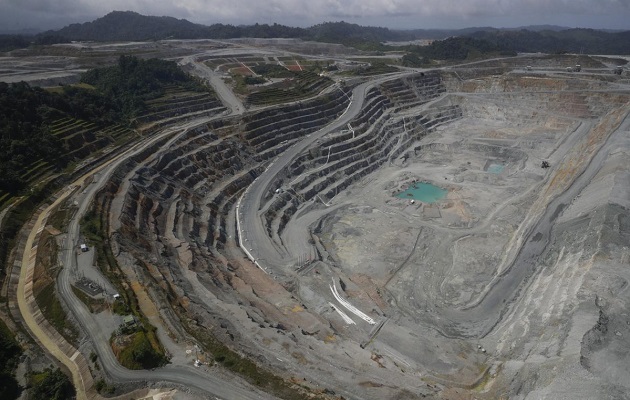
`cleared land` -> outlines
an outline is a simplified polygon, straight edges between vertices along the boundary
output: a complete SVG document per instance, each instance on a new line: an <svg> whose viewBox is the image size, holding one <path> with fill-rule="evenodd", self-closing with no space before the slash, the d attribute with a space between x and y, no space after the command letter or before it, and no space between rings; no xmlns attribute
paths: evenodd
<svg viewBox="0 0 630 400"><path fill-rule="evenodd" d="M263 172L255 161L267 159L261 155L290 151L292 143L324 125L316 123L323 106L335 109L345 96L326 98L329 103L305 103L293 119L290 107L249 114L239 126L204 127L183 137L157 156L121 176L130 183L112 214L113 225L145 238L144 249L121 238L120 243L138 258L151 248L171 254L175 264L156 260L153 275L171 282L188 281L192 286L173 285L186 294L186 308L210 323L221 321L217 334L236 341L265 364L310 379L351 398L381 398L425 395L452 397L457 390L492 399L506 392L517 396L523 384L558 394L576 383L566 378L572 368L581 368L612 392L620 390L619 383L607 383L598 371L580 366L581 340L596 324L597 314L575 315L580 306L594 310L594 295L581 297L591 264L602 246L583 247L576 230L570 240L559 238L557 221L580 190L588 188L588 181L574 185L582 172L602 165L589 163L612 138L624 136L628 95L624 88L607 82L611 73L571 75L562 70L564 58L552 66L549 57L541 57L536 73L512 72L502 63L439 72L429 71L387 81L368 91L362 109L347 129L328 132L293 160L271 183L258 211L265 238L238 231L234 221L235 204L248 185ZM445 199L430 204L393 197L414 181L430 182L448 191ZM240 236L249 253L269 274L243 260L235 239ZM533 370L546 372L544 385L530 378ZM537 65L537 58L521 59L521 63ZM603 208L598 196L589 200ZM606 66L594 60L592 68ZM539 366L529 367L533 356ZM570 332L580 324L582 331Z"/></svg>
<svg viewBox="0 0 630 400"><path fill-rule="evenodd" d="M627 118L630 93L626 77L614 77L604 59L533 56L440 70L409 71L361 86L338 84L298 102L249 111L240 116L217 116L148 145L99 181L105 189L95 199L107 211L109 236L115 257L130 281L143 282L162 322L157 333L176 364L160 370L160 377L181 375L178 365L191 366L191 357L181 356L194 343L223 343L298 386L327 397L366 399L461 398L624 398L630 379L627 274L630 194L627 187L630 122ZM446 191L445 197L434 202L395 196L418 182L430 183ZM205 53L207 79L222 75L222 60L231 58L227 48ZM290 42L269 42L283 50L252 50L248 62L263 63L270 53L282 58ZM240 370L251 383L264 387L248 366ZM566 73L566 66L580 62L587 72ZM216 364L233 370L234 362L215 356ZM341 118L350 120L339 128L328 124ZM243 60L243 47L233 51Z"/></svg>

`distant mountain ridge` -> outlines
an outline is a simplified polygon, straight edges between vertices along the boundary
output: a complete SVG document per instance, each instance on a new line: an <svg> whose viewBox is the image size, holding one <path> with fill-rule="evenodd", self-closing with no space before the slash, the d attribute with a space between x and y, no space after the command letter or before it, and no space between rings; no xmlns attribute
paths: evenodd
<svg viewBox="0 0 630 400"><path fill-rule="evenodd" d="M152 16L146 16L130 11L114 11L93 21L80 24L72 24L56 31L48 31L43 34L53 34L71 40L108 41L165 39L171 36L194 36L202 34L206 26L195 24L187 20L164 16L160 17Z"/></svg>
<svg viewBox="0 0 630 400"><path fill-rule="evenodd" d="M579 28L573 28L560 31L544 31L534 32L526 30L502 31L480 31L473 33L469 36L490 42L502 48L509 48L517 52L572 53L599 54L625 55L630 54L630 31L612 32Z"/></svg>
<svg viewBox="0 0 630 400"><path fill-rule="evenodd" d="M487 41L501 48L524 52L577 52L605 54L630 54L630 31L618 32L577 28L570 29L552 25L537 25L521 28L506 28L476 27L460 29L431 29L397 30L379 27L368 27L342 22L327 22L306 28L298 28L275 24L257 24L245 26L237 26L226 24L203 25L193 23L187 20L170 17L145 16L131 11L114 11L100 18L81 24L72 24L56 31L48 31L36 36L38 42L61 41L136 41L172 39L222 39L248 37L267 38L295 38L352 45L359 43L378 43L388 41L407 41L421 39L430 39L439 40L455 36L465 36Z"/></svg>

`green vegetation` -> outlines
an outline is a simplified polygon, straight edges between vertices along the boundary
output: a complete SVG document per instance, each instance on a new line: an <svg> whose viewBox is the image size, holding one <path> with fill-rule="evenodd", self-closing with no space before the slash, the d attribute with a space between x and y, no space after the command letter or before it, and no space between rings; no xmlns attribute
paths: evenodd
<svg viewBox="0 0 630 400"><path fill-rule="evenodd" d="M157 40L169 38L185 39L206 38L215 38L220 39L242 37L288 38L299 37L303 35L305 29L299 28L294 28L276 24L271 25L263 24L257 24L249 26L238 26L219 24L207 26L192 23L186 20L167 17L144 16L130 11L114 11L94 21L81 24L73 24L59 30L46 32L37 36L56 37L60 40L80 40L113 41L140 40Z"/></svg>
<svg viewBox="0 0 630 400"><path fill-rule="evenodd" d="M33 291L36 302L43 315L46 319L54 328L58 332L71 344L76 344L79 335L75 326L70 322L66 313L59 299L55 290L55 284L57 272L60 267L58 263L58 246L55 238L45 230L38 243L39 249L35 262L35 268L33 282Z"/></svg>
<svg viewBox="0 0 630 400"><path fill-rule="evenodd" d="M488 41L467 37L455 37L433 42L428 46L410 46L406 47L408 54L403 57L403 65L413 67L425 66L430 60L453 61L475 60L492 56L516 56L516 52Z"/></svg>
<svg viewBox="0 0 630 400"><path fill-rule="evenodd" d="M160 97L165 94L165 88L174 84L185 87L190 90L207 91L199 82L181 70L175 62L156 59L143 60L132 56L122 55L116 66L94 69L87 72L83 75L81 81L94 87L97 93L110 104L119 113L118 117L123 120L130 120L146 108L146 101Z"/></svg>
<svg viewBox="0 0 630 400"><path fill-rule="evenodd" d="M122 57L117 66L88 73L86 79L95 84L69 85L51 92L30 86L24 82L13 84L0 83L0 208L19 196L23 196L6 215L0 230L0 277L4 276L9 249L14 245L18 231L41 202L67 181L69 168L79 161L112 144L119 145L134 139L138 135L126 126L131 122L127 118L145 108L145 102L183 86L186 90L207 91L202 85L179 70L175 63L158 60L138 60L132 57ZM41 183L43 179L55 174L54 179ZM124 87L129 93L120 91ZM138 109L134 109L130 104L136 105ZM118 99L111 98L120 95Z"/></svg>
<svg viewBox="0 0 630 400"><path fill-rule="evenodd" d="M111 385L109 385L102 379L98 379L100 380L95 381L94 386L97 391L102 394L112 395L115 391L115 386Z"/></svg>
<svg viewBox="0 0 630 400"><path fill-rule="evenodd" d="M425 58L414 52L411 52L404 55L402 59L402 64L407 67L425 67L430 64L431 60Z"/></svg>
<svg viewBox="0 0 630 400"><path fill-rule="evenodd" d="M274 64L261 64L250 67L256 74L261 75L267 78L288 78L293 77L293 73L284 67L280 65Z"/></svg>
<svg viewBox="0 0 630 400"><path fill-rule="evenodd" d="M76 343L78 336L78 332L74 326L69 320L55 292L55 286L54 281L45 285L35 297L37 303L43 315L50 324L67 340L71 343Z"/></svg>
<svg viewBox="0 0 630 400"><path fill-rule="evenodd" d="M292 72L294 79L290 81L286 81L281 87L276 86L266 87L258 91L251 93L247 98L248 103L254 105L266 105L299 100L316 94L332 83L330 79L325 77L321 77L313 72L307 71L300 71L296 72Z"/></svg>
<svg viewBox="0 0 630 400"><path fill-rule="evenodd" d="M125 119L137 113L135 106L139 107L150 99L164 94L163 85L170 78L181 84L177 75L169 75L170 66L165 76L160 75L145 79L140 74L149 74L153 64L122 57L117 68L125 69L126 73L110 69L88 75L85 82L94 87L69 86L52 92L30 87L26 84L9 85L0 84L0 92L2 127L9 127L0 133L0 151L6 160L22 160L15 163L13 170L25 178L24 173L31 175L50 167L50 160L55 160L53 171L62 171L70 162L59 157L65 150L63 140L77 138L82 130L89 130L102 124L124 123ZM34 189L32 193L11 210L1 232L1 258L3 270L8 248L12 245L18 231L38 205L63 183L61 178ZM148 368L162 364L166 361L162 352L156 350L157 339L154 330L141 321L139 331L132 334L131 343L120 352L130 367ZM109 247L109 240L103 233L105 226L95 211L84 219L86 223L85 231L97 248L99 265L111 275L118 276L116 263ZM54 283L50 283L38 293L37 300L45 316L59 332L72 335L71 329L60 303L54 295ZM42 398L64 398L67 394L64 375L57 371L48 370L33 376L35 393ZM133 292L118 286L124 301L118 302L129 312L139 315L139 308ZM222 360L235 368L241 368L244 364L227 357ZM28 184L23 180L9 189L16 194ZM312 75L302 75L301 82L305 85L315 84ZM124 102L117 98L120 86L130 90L129 97L123 92ZM150 85L150 90L142 89L135 90L134 85ZM316 84L330 84L325 79ZM135 83L129 76L138 78ZM6 167L7 163L1 162L1 166ZM29 150L27 156L21 155ZM1 175L11 177L10 173Z"/></svg>
<svg viewBox="0 0 630 400"><path fill-rule="evenodd" d="M262 77L258 76L245 76L244 79L244 83L247 85L257 85L262 84L266 82L266 79Z"/></svg>
<svg viewBox="0 0 630 400"><path fill-rule="evenodd" d="M76 126L74 131L64 133L60 131L61 127L54 125L63 115L69 121L79 121L72 118L84 117L102 121L107 120L107 106L101 101L102 108L92 106L99 103L91 102L95 95L74 95L67 90L61 95L45 91L39 88L32 88L24 82L10 85L0 83L0 197L8 193L12 196L22 193L33 193L33 184L47 175L60 172L72 162L83 158L91 152L112 142L105 132L98 138L96 126L84 127ZM75 89L80 93L90 91Z"/></svg>
<svg viewBox="0 0 630 400"><path fill-rule="evenodd" d="M70 218L76 209L76 207L72 208L69 206L61 206L52 213L48 219L47 223L62 232L66 230L66 226L70 219Z"/></svg>
<svg viewBox="0 0 630 400"><path fill-rule="evenodd" d="M57 169L65 165L58 156L63 150L61 142L52 135L49 128L45 123L54 112L51 107L56 104L58 108L65 108L68 104L62 102L55 96L40 89L33 89L25 83L12 84L0 83L0 193L7 192L14 193L23 188L26 181L24 173L31 173L35 166L32 160L51 160L52 165Z"/></svg>
<svg viewBox="0 0 630 400"><path fill-rule="evenodd" d="M30 38L22 35L0 35L0 52L6 52L17 49L25 48L29 46L31 42Z"/></svg>
<svg viewBox="0 0 630 400"><path fill-rule="evenodd" d="M608 32L590 29L569 29L557 31L551 30L544 30L536 32L524 29L509 31L481 31L470 34L472 37L485 40L498 46L520 52L565 53L563 52L591 54L630 54L630 31L620 32Z"/></svg>
<svg viewBox="0 0 630 400"><path fill-rule="evenodd" d="M315 25L307 29L309 38L322 42L335 43L339 43L353 46L358 44L363 47L362 50L383 50L387 48L381 44L381 42L391 40L408 40L409 36L405 33L400 31L394 31L387 28L377 27L366 27L345 22L328 22Z"/></svg>
<svg viewBox="0 0 630 400"><path fill-rule="evenodd" d="M34 36L28 35L0 34L0 52L7 52L18 49L23 49L33 45L44 45L69 42L68 40L53 33L43 34Z"/></svg>
<svg viewBox="0 0 630 400"><path fill-rule="evenodd" d="M227 369L239 374L249 381L249 382L278 397L287 400L300 400L307 398L316 400L322 398L311 394L307 396L308 388L299 386L283 379L267 370L258 366L255 362L238 354L213 336L209 331L183 323L184 328L202 343L204 349L212 354L215 361Z"/></svg>
<svg viewBox="0 0 630 400"><path fill-rule="evenodd" d="M112 344L120 362L130 368L152 368L151 365L161 365L166 362L153 327L149 325L140 313L138 303L133 291L122 287L118 267L110 248L108 236L104 234L107 222L106 213L100 212L101 203L97 202L85 215L81 222L81 230L96 249L98 265L111 282L117 286L121 296L120 300L114 303L114 307L122 307L126 314L134 314L139 321L135 327L124 329L117 335L112 335ZM182 318L184 328L201 342L206 350L210 352L216 361L230 370L240 374L254 384L283 399L293 400L304 399L306 391L302 388L275 375L269 371L258 367L255 362L240 355L218 340L207 330L197 327L192 327ZM103 392L107 393L107 384L103 381L99 386ZM125 344L124 335L128 335ZM317 400L317 396L308 398Z"/></svg>
<svg viewBox="0 0 630 400"><path fill-rule="evenodd" d="M118 360L124 367L135 370L142 369L151 369L165 365L168 361L164 354L164 351L159 344L155 332L155 328L147 329L141 326L138 330L125 337L125 341L124 345L118 345L121 337L114 333L112 339ZM120 347L119 352L116 351Z"/></svg>
<svg viewBox="0 0 630 400"><path fill-rule="evenodd" d="M102 235L103 228L101 218L97 214L94 208L90 208L83 216L80 222L81 229L81 233L85 236L89 243L95 244L100 242L104 239Z"/></svg>
<svg viewBox="0 0 630 400"><path fill-rule="evenodd" d="M34 35L36 36L28 35L2 34L0 36L0 52L8 52L13 50L26 48L32 45L38 46L69 42L69 40L51 32Z"/></svg>
<svg viewBox="0 0 630 400"><path fill-rule="evenodd" d="M3 277L5 273L8 254L10 249L15 245L17 236L20 229L27 221L40 203L53 194L55 186L55 182L47 182L47 183L33 189L30 195L18 200L14 206L8 211L4 218L0 232L0 277Z"/></svg>
<svg viewBox="0 0 630 400"><path fill-rule="evenodd" d="M107 214L99 212L96 204L85 214L81 221L81 230L90 243L95 247L97 256L97 264L109 281L116 285L121 297L113 303L113 312L123 315L135 315L137 323L130 327L124 327L119 332L112 335L112 342L115 353L120 363L124 366L131 369L146 369L155 368L166 364L168 360L156 334L156 330L148 321L141 312L137 299L133 291L122 284L122 273L119 269L118 265L109 245L109 239L106 234Z"/></svg>
<svg viewBox="0 0 630 400"><path fill-rule="evenodd" d="M205 92L210 97L210 91L199 82L180 70L174 62L153 59L142 60L129 56L121 56L116 66L90 70L83 77L84 82L76 85L59 87L52 90L31 87L24 82L13 84L0 83L0 207L19 195L32 195L37 189L35 184L52 175L59 174L64 175L78 162L96 153L107 146L124 144L138 137L129 127L136 115L144 113L144 121L156 117L149 112L155 107L162 109L163 103L150 103L168 93L191 92ZM0 244L0 262L4 265L5 249Z"/></svg>
<svg viewBox="0 0 630 400"><path fill-rule="evenodd" d="M97 150L117 141L122 137L129 137L131 132L120 125L128 125L135 116L148 108L145 102L164 95L167 87L177 86L196 91L209 91L205 87L178 68L176 63L157 59L141 60L131 56L121 56L116 66L90 70L82 76L83 84L63 87L50 91L31 87L24 82L13 84L0 83L0 197L7 193L16 194L40 177L53 172L60 172L72 162L83 158Z"/></svg>
<svg viewBox="0 0 630 400"><path fill-rule="evenodd" d="M66 86L61 86L49 87L43 88L47 91L51 93L63 94L65 89L68 88L73 88L86 89L93 90L96 88L86 83L76 83L78 84L73 84Z"/></svg>
<svg viewBox="0 0 630 400"><path fill-rule="evenodd" d="M0 398L8 400L17 399L20 395L21 389L14 376L14 371L17 366L18 360L23 351L15 339L15 335L11 332L4 322L0 318Z"/></svg>
<svg viewBox="0 0 630 400"><path fill-rule="evenodd" d="M622 32L611 32L589 29L567 29L549 26L536 26L521 30L488 28L395 30L379 27L368 27L342 22L328 22L305 28L298 28L275 24L255 24L251 26L218 24L207 26L192 23L186 20L169 17L144 16L130 11L115 11L93 21L80 24L73 24L56 31L50 31L33 36L13 35L0 35L0 51L8 51L13 49L27 47L32 44L39 45L67 42L73 40L112 41L176 39L195 39L200 38L219 39L249 37L266 38L298 38L330 43L338 43L368 51L384 52L390 50L383 42L394 41L411 41L421 39L441 40L454 37L472 37L486 40L504 49L513 51L554 53L560 51L576 53L582 51L588 54L630 54L630 31Z"/></svg>
<svg viewBox="0 0 630 400"><path fill-rule="evenodd" d="M75 392L73 385L67 376L58 368L54 370L48 368L39 373L35 373L31 376L32 386L31 393L31 398L36 399L59 400L66 400L74 398Z"/></svg>
<svg viewBox="0 0 630 400"><path fill-rule="evenodd" d="M366 76L382 74L396 72L400 70L393 66L386 64L383 62L376 62L366 67L360 67L354 70L348 71L347 74L350 75Z"/></svg>

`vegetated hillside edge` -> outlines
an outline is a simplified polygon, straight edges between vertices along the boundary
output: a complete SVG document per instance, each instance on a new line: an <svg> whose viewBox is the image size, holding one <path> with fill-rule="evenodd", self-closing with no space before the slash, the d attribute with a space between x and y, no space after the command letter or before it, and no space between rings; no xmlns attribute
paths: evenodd
<svg viewBox="0 0 630 400"><path fill-rule="evenodd" d="M251 37L262 38L294 38L344 44L367 50L375 50L375 44L391 41L409 41L421 39L441 40L456 36L468 36L487 41L503 49L522 52L579 52L591 54L630 54L630 31L619 32L579 28L569 29L556 26L534 26L521 29L500 29L488 27L476 27L460 29L428 29L396 30L380 27L362 26L345 22L326 22L306 28L293 27L277 24L259 24L237 26L219 23L210 25L196 24L186 20L169 17L146 16L130 11L114 11L93 21L80 24L72 24L58 30L47 31L29 38L18 35L0 35L0 51L25 47L32 42L38 44L56 43L74 41L114 41L180 39L221 39Z"/></svg>
<svg viewBox="0 0 630 400"><path fill-rule="evenodd" d="M66 86L57 92L31 86L24 82L11 84L0 83L0 206L4 205L14 197L23 196L19 205L10 209L4 219L0 232L0 276L4 275L8 253L20 228L40 202L71 173L74 165L107 146L124 144L138 136L133 129L133 118L147 107L146 101L163 96L169 89L178 88L188 91L209 91L203 85L180 70L174 62L154 59L141 60L131 56L122 56L117 65L89 71L83 76L84 84L77 86Z"/></svg>

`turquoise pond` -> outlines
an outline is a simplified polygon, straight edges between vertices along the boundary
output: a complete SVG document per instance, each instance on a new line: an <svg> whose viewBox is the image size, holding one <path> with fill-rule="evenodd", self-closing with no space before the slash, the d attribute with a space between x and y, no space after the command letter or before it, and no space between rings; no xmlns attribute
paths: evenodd
<svg viewBox="0 0 630 400"><path fill-rule="evenodd" d="M412 199L424 202L425 203L433 203L445 197L448 191L432 184L423 182L418 182L420 183L415 183L406 190L396 195L397 198L408 199Z"/></svg>
<svg viewBox="0 0 630 400"><path fill-rule="evenodd" d="M489 173L495 174L499 174L504 171L505 165L499 164L490 164L487 169L488 174Z"/></svg>

